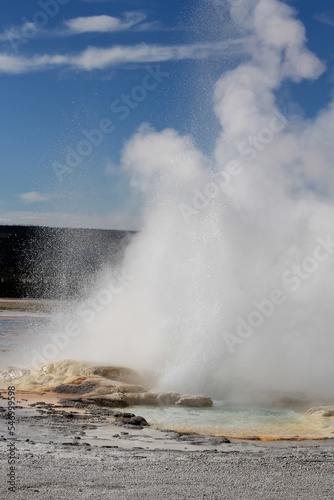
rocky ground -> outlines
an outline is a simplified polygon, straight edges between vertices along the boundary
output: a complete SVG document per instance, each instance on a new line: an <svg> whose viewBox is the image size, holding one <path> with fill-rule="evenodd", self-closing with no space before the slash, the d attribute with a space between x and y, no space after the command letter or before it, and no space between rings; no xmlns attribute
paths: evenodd
<svg viewBox="0 0 334 500"><path fill-rule="evenodd" d="M147 405L165 406L176 405L192 407L209 407L213 405L212 399L205 395L186 395L174 392L155 392L147 388L148 379L136 372L126 367L94 365L82 362L70 360L63 360L43 365L31 370L17 369L6 369L0 370L0 384L4 387L9 383L17 389L33 392L44 390L59 394L71 395L72 404L81 403L85 406L92 404L113 408L123 408L128 406Z"/></svg>
<svg viewBox="0 0 334 500"><path fill-rule="evenodd" d="M9 472L8 455L8 445L10 441L7 430L6 400L2 398L0 415L1 437L0 468L1 472L0 499L31 499L144 499L257 499L332 499L334 488L334 440L307 442L281 442L275 443L230 441L226 438L155 430L149 427L145 420L122 411L90 405L86 408L60 407L57 399L51 393L37 396L19 394L16 412L15 471L16 492L7 491L7 476Z"/></svg>

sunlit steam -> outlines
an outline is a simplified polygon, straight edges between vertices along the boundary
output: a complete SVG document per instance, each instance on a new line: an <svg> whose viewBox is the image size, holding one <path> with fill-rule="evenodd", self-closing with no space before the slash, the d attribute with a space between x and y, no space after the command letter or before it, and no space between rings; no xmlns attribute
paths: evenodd
<svg viewBox="0 0 334 500"><path fill-rule="evenodd" d="M181 136L172 128L157 132L145 123L124 147L121 166L130 174L132 186L144 197L144 225L127 249L121 271L128 276L97 313L87 301L80 310L85 330L63 355L111 364L118 364L155 373L158 388L185 392L204 392L221 397L280 391L284 393L329 396L333 390L334 309L332 305L334 254L333 206L334 178L333 162L334 104L330 104L312 120L290 115L277 104L276 93L287 79L297 83L318 78L325 70L323 63L307 48L305 29L290 7L277 0L230 0L230 20L236 34L247 39L242 61L222 73L214 88L213 105L221 130L211 156L201 153L190 136Z"/></svg>

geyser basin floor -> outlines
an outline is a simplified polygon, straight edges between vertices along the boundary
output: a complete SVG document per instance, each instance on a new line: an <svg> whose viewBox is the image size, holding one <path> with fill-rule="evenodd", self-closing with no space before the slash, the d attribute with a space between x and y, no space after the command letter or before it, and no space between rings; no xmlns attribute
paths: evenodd
<svg viewBox="0 0 334 500"><path fill-rule="evenodd" d="M16 494L8 491L5 478L8 470L8 455L4 441L0 457L0 469L3 473L3 479L0 484L0 498L4 500L14 498L18 500L41 499L57 500L61 498L82 499L88 498L125 500L143 498L150 500L167 499L171 500L212 498L234 500L255 500L270 498L277 500L296 499L332 499L334 486L333 465L333 439L322 442L281 442L271 443L249 442L233 442L229 444L199 446L175 439L171 434L145 427L141 430L123 429L100 417L78 414L69 419L58 411L53 414L43 413L35 407L17 409L16 447L18 454L18 477ZM17 394L19 406L24 406L28 396ZM0 419L5 426L5 412L0 411ZM0 406L6 407L7 400L1 399ZM45 397L39 394L39 401Z"/></svg>
<svg viewBox="0 0 334 500"><path fill-rule="evenodd" d="M261 439L320 439L326 437L334 438L334 426L330 419L322 419L315 416L306 416L304 412L273 408L249 408L215 401L214 408L156 407L131 407L126 410L143 416L152 426L160 428L220 435L237 438L261 437ZM41 330L41 337L46 336L43 326L49 322L49 316L41 311L46 311L45 303L39 300L36 305L33 301L0 301L0 360L3 367L11 363L17 365L19 348L23 340L31 341ZM17 303L17 309L12 310L12 306ZM27 311L27 303L33 307ZM6 303L9 303L9 309L5 310ZM4 387L9 386L6 381Z"/></svg>
<svg viewBox="0 0 334 500"><path fill-rule="evenodd" d="M296 412L288 409L284 409L257 407L248 408L233 404L215 401L213 408L189 408L176 406L164 407L138 406L128 407L127 411L142 415L152 426L161 429L168 429L185 432L194 432L202 434L210 434L238 439L252 439L257 438L263 440L292 439L313 439L334 438L334 427L330 426L331 421L318 418L314 416Z"/></svg>

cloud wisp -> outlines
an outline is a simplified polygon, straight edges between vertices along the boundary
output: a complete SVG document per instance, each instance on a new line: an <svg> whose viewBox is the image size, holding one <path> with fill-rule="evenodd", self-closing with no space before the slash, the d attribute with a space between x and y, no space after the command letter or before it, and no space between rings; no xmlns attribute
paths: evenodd
<svg viewBox="0 0 334 500"><path fill-rule="evenodd" d="M29 57L0 53L0 74L18 74L36 71L43 71L52 69L58 67L66 67L72 69L85 71L102 70L114 66L122 66L134 63L153 63L191 59L195 60L200 59L217 56L230 56L239 53L244 49L244 39L239 39L231 42L211 43L200 43L185 45L174 45L140 44L129 46L122 46L118 45L104 48L96 47L92 46L77 54L51 54L36 55Z"/></svg>
<svg viewBox="0 0 334 500"><path fill-rule="evenodd" d="M10 42L16 53L21 44L24 46L31 38L46 38L67 37L91 34L109 34L130 31L136 31L140 32L161 30L165 29L159 21L148 21L146 13L139 11L126 11L122 16L118 17L107 15L81 16L63 21L60 28L52 29L46 29L47 22L42 24L38 23L38 18L35 22L23 17L23 25L7 27L0 35L0 42Z"/></svg>
<svg viewBox="0 0 334 500"><path fill-rule="evenodd" d="M50 195L41 193L34 191L29 192L23 193L19 195L20 200L24 202L26 204L40 203L44 203L50 201L51 197Z"/></svg>
<svg viewBox="0 0 334 500"><path fill-rule="evenodd" d="M334 27L334 15L333 13L323 12L322 13L315 15L314 18L318 21L329 26Z"/></svg>

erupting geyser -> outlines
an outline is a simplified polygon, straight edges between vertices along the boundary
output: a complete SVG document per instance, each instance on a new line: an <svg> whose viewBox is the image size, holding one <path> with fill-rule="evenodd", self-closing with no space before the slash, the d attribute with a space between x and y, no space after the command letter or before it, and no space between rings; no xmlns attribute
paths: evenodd
<svg viewBox="0 0 334 500"><path fill-rule="evenodd" d="M333 395L334 309L332 305L334 274L333 194L334 190L333 150L334 104L330 103L313 120L294 115L279 107L276 99L279 88L287 79L297 83L317 79L325 70L324 64L307 47L305 30L292 8L277 0L229 0L230 20L235 29L231 45L237 41L242 49L237 62L221 75L214 88L213 105L221 130L211 156L200 151L191 136L180 136L176 130L168 129L158 132L145 123L126 145L122 157L122 165L130 174L133 188L139 191L145 200L143 228L128 247L121 269L127 278L109 294L102 291L109 287L102 283L94 294L102 309L97 313L89 301L82 304L79 313L84 331L65 353L66 357L123 365L156 373L158 388L184 392L205 392L217 397L276 392L325 397Z"/></svg>

